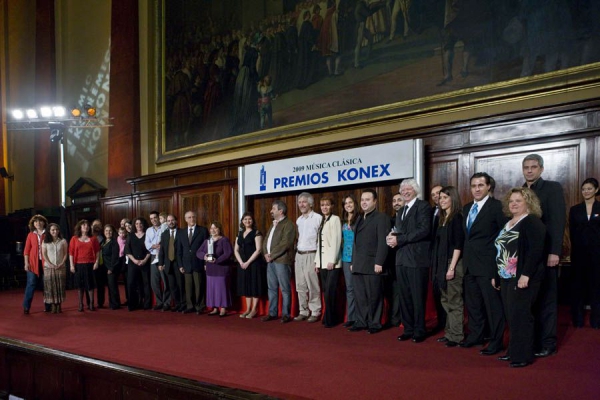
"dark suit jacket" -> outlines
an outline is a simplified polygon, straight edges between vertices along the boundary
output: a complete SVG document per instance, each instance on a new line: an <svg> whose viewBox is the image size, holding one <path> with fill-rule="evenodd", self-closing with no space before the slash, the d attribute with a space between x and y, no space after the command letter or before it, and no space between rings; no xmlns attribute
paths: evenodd
<svg viewBox="0 0 600 400"><path fill-rule="evenodd" d="M176 249L177 259L179 263L179 266L184 268L185 273L202 272L204 265L204 260L201 260L196 257L196 253L202 244L209 236L208 231L205 227L196 225L194 231L191 244L188 239L188 235L189 227L187 226L178 230L176 242Z"/></svg>
<svg viewBox="0 0 600 400"><path fill-rule="evenodd" d="M531 282L540 282L544 278L546 261L544 255L544 239L546 234L546 230L544 225L539 218L529 215L520 221L518 245L518 257L516 273L516 280L522 275L528 276Z"/></svg>
<svg viewBox="0 0 600 400"><path fill-rule="evenodd" d="M542 215L541 219L546 227L546 254L562 255L562 249L563 239L566 221L566 208L562 186L558 182L552 181L546 181L540 177L531 187L538 197L540 201L542 210Z"/></svg>
<svg viewBox="0 0 600 400"><path fill-rule="evenodd" d="M170 272L173 263L176 267L176 264L178 248L177 241L180 236L180 232L178 228L176 231L174 246L175 250L174 258L174 262L172 263L168 256L168 250L170 238L170 230L168 227L161 235L160 247L158 257L158 265L165 267L165 273L172 273ZM187 239L187 232L186 234L186 241Z"/></svg>
<svg viewBox="0 0 600 400"><path fill-rule="evenodd" d="M588 221L585 203L581 203L571 207L569 214L569 224L571 243L571 258L574 267L582 267L585 263L597 265L600 263L600 201L595 201L592 207L591 219ZM591 256L592 259L587 259Z"/></svg>
<svg viewBox="0 0 600 400"><path fill-rule="evenodd" d="M465 232L465 242L463 250L463 264L465 268L465 272L472 275L490 278L498 278L496 259L496 250L494 242L500 231L509 219L503 214L501 201L490 197L481 209L472 225L469 233L467 233L466 226L468 217L473 201L464 206L463 211L464 221L463 228Z"/></svg>
<svg viewBox="0 0 600 400"><path fill-rule="evenodd" d="M294 245L296 238L296 226L287 216L278 223L273 234L270 249L271 257L274 263L290 265L294 259ZM267 248L268 238L271 231L269 231L263 240L263 254L268 254Z"/></svg>
<svg viewBox="0 0 600 400"><path fill-rule="evenodd" d="M396 254L396 265L399 266L415 268L429 268L430 262L429 258L432 221L432 213L430 205L426 202L417 198L416 201L406 214L403 221L399 212L396 218L396 234L398 245L398 250Z"/></svg>
<svg viewBox="0 0 600 400"><path fill-rule="evenodd" d="M119 256L119 246L116 238L101 247L103 263L106 268L111 272L115 270L115 268L119 267L120 263Z"/></svg>
<svg viewBox="0 0 600 400"><path fill-rule="evenodd" d="M361 215L357 218L353 250L352 273L375 275L374 265L379 265L384 266L388 251L388 247L386 243L386 237L390 230L390 221L388 215L375 210L365 216ZM383 273L387 273L384 269Z"/></svg>

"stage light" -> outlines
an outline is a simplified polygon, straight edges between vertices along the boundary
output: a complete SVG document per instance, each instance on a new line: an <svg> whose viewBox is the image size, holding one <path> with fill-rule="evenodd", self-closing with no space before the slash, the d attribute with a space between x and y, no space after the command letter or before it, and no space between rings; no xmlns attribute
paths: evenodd
<svg viewBox="0 0 600 400"><path fill-rule="evenodd" d="M75 107L71 109L71 115L76 118L79 118L81 115L81 111L80 109Z"/></svg>
<svg viewBox="0 0 600 400"><path fill-rule="evenodd" d="M44 118L48 118L52 116L53 115L52 110L50 107L44 106L42 107L40 107L40 113L43 119Z"/></svg>
<svg viewBox="0 0 600 400"><path fill-rule="evenodd" d="M96 108L91 106L92 105L86 104L85 106L86 112L89 117L95 117L96 113Z"/></svg>
<svg viewBox="0 0 600 400"><path fill-rule="evenodd" d="M23 119L24 118L24 114L22 110L18 109L14 110L13 110L12 114L14 119L19 120Z"/></svg>
<svg viewBox="0 0 600 400"><path fill-rule="evenodd" d="M37 119L38 117L37 111L34 109L27 109L26 114L29 119Z"/></svg>
<svg viewBox="0 0 600 400"><path fill-rule="evenodd" d="M57 106L52 108L54 116L54 117L61 118L65 116L66 115L66 111L65 107L59 106Z"/></svg>

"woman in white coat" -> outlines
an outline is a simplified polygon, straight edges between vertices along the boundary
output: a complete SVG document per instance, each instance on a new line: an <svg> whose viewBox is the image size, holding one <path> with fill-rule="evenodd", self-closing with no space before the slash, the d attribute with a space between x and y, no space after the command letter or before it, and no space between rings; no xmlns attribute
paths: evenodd
<svg viewBox="0 0 600 400"><path fill-rule="evenodd" d="M327 328L333 328L338 322L336 300L337 286L340 276L342 263L341 262L341 249L342 235L341 222L339 217L332 214L332 199L324 196L320 201L320 206L323 217L317 237L317 250L315 258L315 269L321 278L321 284L325 302L325 310L322 320L323 325Z"/></svg>

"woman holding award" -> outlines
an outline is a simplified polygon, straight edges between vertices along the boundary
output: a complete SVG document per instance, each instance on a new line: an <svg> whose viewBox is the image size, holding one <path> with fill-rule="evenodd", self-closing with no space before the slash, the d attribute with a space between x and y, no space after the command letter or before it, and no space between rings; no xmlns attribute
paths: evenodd
<svg viewBox="0 0 600 400"><path fill-rule="evenodd" d="M228 314L226 308L231 306L231 296L229 286L230 261L233 251L230 241L225 237L222 236L222 224L216 221L211 224L209 231L211 237L205 241L195 255L200 259L204 260L207 279L206 300L206 305L214 309L207 315L212 316L219 314L220 317L224 317Z"/></svg>

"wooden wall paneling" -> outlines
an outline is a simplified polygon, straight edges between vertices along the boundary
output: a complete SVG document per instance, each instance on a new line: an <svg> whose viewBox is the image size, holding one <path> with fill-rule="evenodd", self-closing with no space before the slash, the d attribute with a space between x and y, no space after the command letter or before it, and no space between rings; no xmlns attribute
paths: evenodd
<svg viewBox="0 0 600 400"><path fill-rule="evenodd" d="M195 211L197 216L197 224L209 228L212 221L218 221L222 223L226 231L230 230L231 224L231 216L236 214L229 209L225 211L225 204L230 205L230 190L229 186L212 186L192 190L184 191L178 193L179 211L180 216L184 216L187 211ZM232 232L223 232L223 234L230 238ZM183 219L179 226L184 226L185 220Z"/></svg>
<svg viewBox="0 0 600 400"><path fill-rule="evenodd" d="M119 227L121 219L125 218L132 219L134 213L133 212L132 201L131 196L121 198L113 199L101 202L102 216L102 220L104 224L110 223L117 228Z"/></svg>
<svg viewBox="0 0 600 400"><path fill-rule="evenodd" d="M42 359L34 363L34 374L33 372L34 379L33 383L34 388L35 398L44 399L57 399L62 398L62 371L54 367L49 359Z"/></svg>
<svg viewBox="0 0 600 400"><path fill-rule="evenodd" d="M424 189L425 198L428 198L429 193L429 189L435 185L448 186L453 186L458 187L459 181L459 161L460 155L450 155L452 156L433 157L428 164L429 172L428 174L429 178L427 181L429 187Z"/></svg>
<svg viewBox="0 0 600 400"><path fill-rule="evenodd" d="M7 359L9 366L10 385L8 389L13 395L27 399L33 398L33 386L31 383L34 381L32 360L30 356L25 354L18 357L9 353Z"/></svg>
<svg viewBox="0 0 600 400"><path fill-rule="evenodd" d="M86 400L102 400L111 399L118 400L122 398L119 382L108 378L115 378L109 376L89 375L85 380L84 391Z"/></svg>
<svg viewBox="0 0 600 400"><path fill-rule="evenodd" d="M148 195L141 195L135 199L135 211L133 216L132 214L132 219L139 217L144 217L149 224L149 215L151 211L166 212L173 212L174 195L171 191L164 193L155 193Z"/></svg>
<svg viewBox="0 0 600 400"><path fill-rule="evenodd" d="M81 369L77 368L77 372L72 369L63 368L62 383L64 399L68 400L75 399L79 399L83 398L84 389L84 385L83 380L81 373L80 374Z"/></svg>
<svg viewBox="0 0 600 400"><path fill-rule="evenodd" d="M234 241L238 232L240 228L240 220L241 216L238 211L238 199L239 193L238 189L237 184L230 187L230 198L229 207L231 211L230 222L229 224L230 226L232 245L234 245Z"/></svg>

